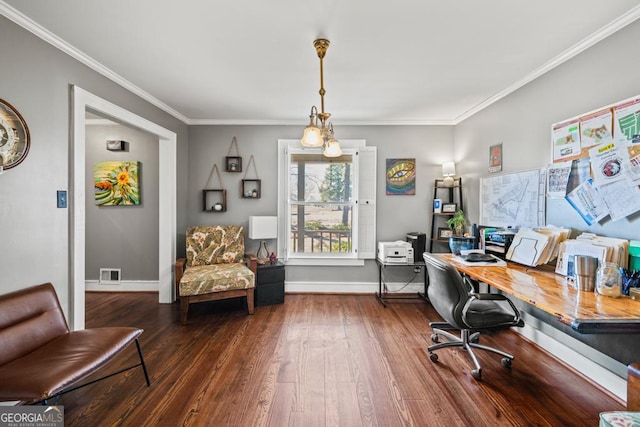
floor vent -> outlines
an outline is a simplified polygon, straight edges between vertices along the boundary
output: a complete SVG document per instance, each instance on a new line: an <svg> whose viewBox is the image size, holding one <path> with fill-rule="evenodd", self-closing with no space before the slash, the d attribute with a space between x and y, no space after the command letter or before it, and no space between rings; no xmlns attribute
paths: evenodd
<svg viewBox="0 0 640 427"><path fill-rule="evenodd" d="M107 268L100 268L100 275L99 284L120 284L121 278L121 269Z"/></svg>

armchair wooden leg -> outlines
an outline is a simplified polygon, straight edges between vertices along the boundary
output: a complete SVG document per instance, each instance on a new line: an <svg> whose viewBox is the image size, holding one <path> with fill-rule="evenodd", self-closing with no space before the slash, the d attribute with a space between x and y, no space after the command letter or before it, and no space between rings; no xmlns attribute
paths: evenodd
<svg viewBox="0 0 640 427"><path fill-rule="evenodd" d="M189 297L185 296L181 296L180 299L180 310L181 324L184 325L187 323L187 317L189 306Z"/></svg>
<svg viewBox="0 0 640 427"><path fill-rule="evenodd" d="M247 289L247 303L248 313L250 314L254 314L254 288L249 288L251 289Z"/></svg>

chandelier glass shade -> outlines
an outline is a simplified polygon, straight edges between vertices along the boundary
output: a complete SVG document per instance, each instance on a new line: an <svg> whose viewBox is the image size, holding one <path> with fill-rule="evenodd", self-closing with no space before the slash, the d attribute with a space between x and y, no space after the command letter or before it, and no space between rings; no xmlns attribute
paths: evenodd
<svg viewBox="0 0 640 427"><path fill-rule="evenodd" d="M326 92L323 83L323 60L329 45L329 41L325 39L318 39L314 41L314 46L320 61L320 89L319 93L321 97L321 110L319 113L316 106L312 106L309 125L305 129L301 141L301 145L305 147L318 148L322 147L324 156L329 157L338 157L342 155L342 150L338 141L334 135L332 123L328 120L332 114L324 112L324 96Z"/></svg>

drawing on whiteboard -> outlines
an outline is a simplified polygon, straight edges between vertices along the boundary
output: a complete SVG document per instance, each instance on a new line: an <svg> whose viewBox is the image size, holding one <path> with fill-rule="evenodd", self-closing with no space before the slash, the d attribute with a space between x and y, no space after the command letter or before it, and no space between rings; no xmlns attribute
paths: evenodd
<svg viewBox="0 0 640 427"><path fill-rule="evenodd" d="M532 171L516 173L482 179L481 184L481 195L480 202L481 224L496 226L520 226L533 227L544 225L545 219L544 203L546 182L545 177L545 169L537 169Z"/></svg>

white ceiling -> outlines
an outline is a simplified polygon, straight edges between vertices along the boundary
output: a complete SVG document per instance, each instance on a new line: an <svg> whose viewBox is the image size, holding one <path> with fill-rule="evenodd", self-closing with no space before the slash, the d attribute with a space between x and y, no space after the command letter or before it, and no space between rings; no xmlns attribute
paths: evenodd
<svg viewBox="0 0 640 427"><path fill-rule="evenodd" d="M223 1L201 0L120 0L98 1L76 0L0 0L1 13L189 124L306 124L311 105L319 105L319 62L312 41L320 36L332 41L324 61L325 106L335 124L455 124L554 67L640 17L640 0L481 0L393 0L328 0L323 2L304 0L243 0Z"/></svg>

